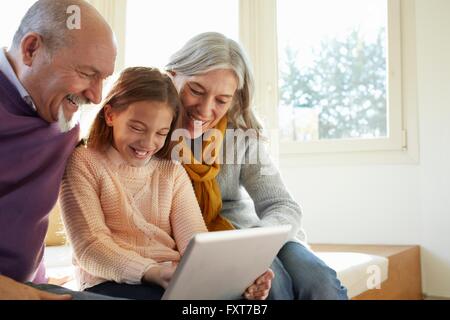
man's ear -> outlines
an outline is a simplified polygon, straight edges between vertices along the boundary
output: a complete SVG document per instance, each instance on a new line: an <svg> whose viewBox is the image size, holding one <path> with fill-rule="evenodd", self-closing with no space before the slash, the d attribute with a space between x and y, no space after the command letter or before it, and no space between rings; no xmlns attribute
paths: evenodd
<svg viewBox="0 0 450 320"><path fill-rule="evenodd" d="M103 109L104 116L106 125L110 127L114 126L113 125L113 120L114 116L113 111L111 105L107 104L106 104Z"/></svg>
<svg viewBox="0 0 450 320"><path fill-rule="evenodd" d="M29 67L32 66L34 60L36 56L38 51L43 49L42 37L39 34L32 32L25 35L21 42L21 50L22 62Z"/></svg>

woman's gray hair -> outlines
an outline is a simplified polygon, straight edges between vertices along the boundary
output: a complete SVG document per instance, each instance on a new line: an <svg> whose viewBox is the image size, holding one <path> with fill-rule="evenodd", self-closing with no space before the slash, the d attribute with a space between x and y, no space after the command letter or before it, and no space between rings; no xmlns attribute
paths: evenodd
<svg viewBox="0 0 450 320"><path fill-rule="evenodd" d="M179 75L190 76L200 75L213 70L222 69L229 69L235 72L238 82L238 89L234 98L234 102L228 113L229 118L237 128L248 129L256 129L259 133L261 126L251 109L254 87L254 81L250 63L248 58L242 47L235 41L226 37L222 34L214 32L207 32L198 35L189 40L180 50L171 56L170 61L166 66L166 70L170 72L174 72Z"/></svg>
<svg viewBox="0 0 450 320"><path fill-rule="evenodd" d="M85 1L77 0L39 0L30 7L22 19L18 29L15 34L13 39L12 46L13 49L19 49L21 41L25 35L31 32L35 32L41 36L45 47L52 53L62 47L68 45L71 41L70 33L68 32L67 21L69 17L67 10L69 6L74 5L84 6L89 5Z"/></svg>

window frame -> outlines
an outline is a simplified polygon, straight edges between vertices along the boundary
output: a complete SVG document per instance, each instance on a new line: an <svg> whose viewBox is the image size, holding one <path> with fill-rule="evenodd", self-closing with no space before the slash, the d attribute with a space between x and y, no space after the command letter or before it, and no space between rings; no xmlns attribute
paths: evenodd
<svg viewBox="0 0 450 320"><path fill-rule="evenodd" d="M407 3L401 0L386 0L388 5L387 36L387 92L388 128L389 136L385 138L375 138L367 139L363 138L349 139L324 140L305 142L279 142L278 127L278 63L272 63L278 60L277 25L276 0L240 0L240 29L241 41L248 53L252 61L256 80L255 92L255 108L263 120L264 124L269 130L271 139L277 139L274 155L278 153L282 156L305 155L380 152L408 152L409 142L415 142L408 138L405 118L403 97L404 57L403 51L405 45L402 38L402 27L403 20L402 9Z"/></svg>

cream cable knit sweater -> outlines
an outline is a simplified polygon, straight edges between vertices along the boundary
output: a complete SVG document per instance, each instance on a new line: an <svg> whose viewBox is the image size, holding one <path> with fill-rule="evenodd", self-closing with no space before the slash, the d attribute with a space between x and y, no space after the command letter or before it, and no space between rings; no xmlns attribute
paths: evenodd
<svg viewBox="0 0 450 320"><path fill-rule="evenodd" d="M153 159L144 167L132 167L124 163L120 155L114 148L110 148L105 155L88 148L78 147L69 160L63 180L61 195L62 216L74 251L74 262L77 267L77 274L81 290L85 289L106 281L114 281L120 283L139 284L144 273L153 264L168 261L179 261L190 239L195 233L207 231L190 181L182 166L166 160Z"/></svg>

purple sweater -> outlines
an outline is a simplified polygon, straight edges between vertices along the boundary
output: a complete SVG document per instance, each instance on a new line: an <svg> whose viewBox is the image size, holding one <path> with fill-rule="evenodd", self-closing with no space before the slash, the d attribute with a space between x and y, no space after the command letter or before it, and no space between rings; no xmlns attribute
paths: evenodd
<svg viewBox="0 0 450 320"><path fill-rule="evenodd" d="M0 274L7 276L21 282L33 280L43 257L44 241L48 225L48 215L55 204L58 196L60 185L66 162L78 141L79 137L79 126L69 132L62 135L56 123L50 124L42 119L21 97L18 91L0 71Z"/></svg>

